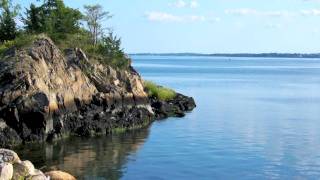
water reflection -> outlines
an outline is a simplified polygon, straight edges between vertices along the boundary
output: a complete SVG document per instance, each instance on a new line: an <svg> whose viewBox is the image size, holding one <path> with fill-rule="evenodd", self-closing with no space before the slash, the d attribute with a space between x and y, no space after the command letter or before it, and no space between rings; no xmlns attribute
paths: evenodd
<svg viewBox="0 0 320 180"><path fill-rule="evenodd" d="M33 145L29 145L16 149L21 158L30 160L34 163L36 167L40 168L44 171L54 169L61 169L71 173L76 176L87 179L105 179L106 176L109 179L120 179L123 175L125 166L129 159L129 156L136 153L143 144L149 133L149 128L132 131L122 134L106 136L102 136L97 138L83 138L73 137L51 144Z"/></svg>
<svg viewBox="0 0 320 180"><path fill-rule="evenodd" d="M293 66L288 73L288 68L272 70L270 67L265 70L250 68L234 70L229 69L219 70L184 68L153 68L138 67L137 69L145 79L152 80L160 84L177 90L187 95L193 96L197 103L197 108L185 117L180 119L171 118L166 121L154 122L150 130L145 129L122 135L89 139L70 139L53 145L29 147L21 150L20 154L36 163L38 168L47 164L47 168L56 166L76 175L80 178L97 179L97 177L115 179L202 179L319 179L320 175L320 71L312 68L299 68L309 66L320 67L320 60L298 59L235 59L231 61L218 58L205 60L201 57L193 60L177 58L167 58L155 60L143 57L134 61L141 64L155 64L211 67L242 66Z"/></svg>

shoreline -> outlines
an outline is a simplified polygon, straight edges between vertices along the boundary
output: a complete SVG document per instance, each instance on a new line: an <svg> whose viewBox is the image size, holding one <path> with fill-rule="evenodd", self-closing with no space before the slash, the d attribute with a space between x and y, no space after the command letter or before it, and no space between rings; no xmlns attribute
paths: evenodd
<svg viewBox="0 0 320 180"><path fill-rule="evenodd" d="M31 142L53 141L73 135L86 137L117 132L122 132L147 126L155 120L173 116L178 117L183 117L185 112L193 110L196 106L194 99L175 92L173 96L168 99L162 99L154 95L149 94L141 77L131 65L126 69L115 68L92 60L80 48L61 50L54 44L50 38L43 36L38 36L30 46L20 49L13 49L8 51L0 62L0 131L0 141L1 147L10 147ZM153 93L167 93L167 89L157 85Z"/></svg>

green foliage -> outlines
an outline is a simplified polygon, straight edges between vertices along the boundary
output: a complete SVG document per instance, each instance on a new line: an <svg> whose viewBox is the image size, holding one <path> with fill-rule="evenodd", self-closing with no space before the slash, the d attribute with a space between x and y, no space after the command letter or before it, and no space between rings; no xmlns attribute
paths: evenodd
<svg viewBox="0 0 320 180"><path fill-rule="evenodd" d="M100 37L103 36L103 32L102 23L103 20L111 18L112 16L108 15L111 13L104 11L102 6L98 4L94 5L86 5L84 6L85 10L85 14L84 19L86 21L87 25L87 27L91 35L92 44L95 45L97 44Z"/></svg>
<svg viewBox="0 0 320 180"><path fill-rule="evenodd" d="M42 32L44 28L43 29L44 23L44 18L43 9L42 11L41 7L36 7L33 3L30 5L30 9L26 9L26 18L23 18L23 20L26 26L25 27L26 31L30 33L40 33Z"/></svg>
<svg viewBox="0 0 320 180"><path fill-rule="evenodd" d="M165 100L163 101L171 100L176 96L176 92L172 90L171 89L156 85L156 84L150 81L145 81L144 84L145 89L149 97L154 97L160 100Z"/></svg>
<svg viewBox="0 0 320 180"><path fill-rule="evenodd" d="M127 58L122 48L121 47L121 39L116 36L115 37L111 31L107 37L103 37L101 41L98 45L98 52L106 58L102 59L102 63L106 64L110 64L116 67L123 68L127 68L130 66L130 62L129 58Z"/></svg>
<svg viewBox="0 0 320 180"><path fill-rule="evenodd" d="M56 42L60 49L75 48L81 48L87 55L91 60L95 60L101 63L106 65L110 65L116 68L124 69L128 69L130 65L130 60L121 48L121 40L112 34L110 33L109 37L104 37L101 41L100 40L96 46L91 43L91 35L89 31L82 30L77 33L64 35L67 37L56 41Z"/></svg>
<svg viewBox="0 0 320 180"><path fill-rule="evenodd" d="M91 41L89 33L86 31L81 29L76 33L70 33L63 35L66 37L62 39L56 39L55 41L56 45L58 45L60 49L65 50L63 49L74 48L80 48L87 52L87 50L91 49L94 46L89 42Z"/></svg>
<svg viewBox="0 0 320 180"><path fill-rule="evenodd" d="M112 41L108 40L104 41L105 43L99 40L99 44L95 46L91 42L91 37L90 33L84 30L82 30L77 33L73 34L66 34L64 39L59 39L55 41L59 48L63 50L65 49L72 48L81 48L86 54L90 60L94 62L95 61L99 62L102 64L109 65L115 68L126 69L128 69L130 65L130 60L120 48L120 41L118 41L118 45L116 47L118 48L112 48L112 50L108 49L110 48L116 46L111 44L116 42Z"/></svg>
<svg viewBox="0 0 320 180"><path fill-rule="evenodd" d="M116 68L127 69L130 67L130 60L126 55L121 47L121 39L111 33L107 36L103 36L101 21L111 17L108 12L103 11L102 6L98 5L89 6L85 6L86 10L86 16L83 16L79 10L73 9L64 5L63 0L44 0L43 4L39 6L32 4L30 6L26 11L26 15L22 18L26 30L18 35L14 18L17 14L16 8L11 6L11 0L0 0L1 15L0 28L0 53L4 53L8 49L12 47L20 48L32 41L36 34L46 34L63 50L69 48L81 48L87 55L91 61L95 62L95 61L112 66ZM87 22L89 31L80 27L80 20L84 18Z"/></svg>
<svg viewBox="0 0 320 180"><path fill-rule="evenodd" d="M46 0L43 6L37 7L33 4L31 4L29 9L27 9L26 16L23 20L26 25L26 31L33 33L46 33L54 40L62 39L67 36L64 35L78 32L80 28L80 20L82 19L82 15L80 11L75 9L70 8L65 6L62 0Z"/></svg>
<svg viewBox="0 0 320 180"><path fill-rule="evenodd" d="M13 40L4 41L4 42L0 44L0 54L2 54L8 50L9 49L14 47L19 49L27 46L31 44L37 37L38 36L32 35L20 34L22 35L19 35Z"/></svg>
<svg viewBox="0 0 320 180"><path fill-rule="evenodd" d="M0 17L0 41L2 42L15 39L17 32L16 24L14 19L17 15L18 14L19 6L13 6L11 0L1 0L0 3L1 16Z"/></svg>

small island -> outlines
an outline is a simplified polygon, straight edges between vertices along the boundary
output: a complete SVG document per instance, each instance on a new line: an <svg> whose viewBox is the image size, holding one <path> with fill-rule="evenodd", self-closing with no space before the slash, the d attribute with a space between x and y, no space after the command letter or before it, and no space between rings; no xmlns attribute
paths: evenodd
<svg viewBox="0 0 320 180"><path fill-rule="evenodd" d="M0 29L0 51L1 55L0 62L0 148L12 148L21 144L54 141L71 136L80 136L84 137L117 133L146 126L155 120L172 116L181 117L196 107L193 97L187 97L172 90L142 79L138 72L131 65L131 59L126 55L121 47L121 41L111 31L105 36L100 20L111 17L108 12L104 12L100 5L85 6L86 11L83 15L79 10L68 7L60 0L47 0L39 6L32 4L23 18L24 28L18 29L14 20L19 8L12 5L11 1L5 1L1 6L2 11ZM86 26L80 25L84 20Z"/></svg>

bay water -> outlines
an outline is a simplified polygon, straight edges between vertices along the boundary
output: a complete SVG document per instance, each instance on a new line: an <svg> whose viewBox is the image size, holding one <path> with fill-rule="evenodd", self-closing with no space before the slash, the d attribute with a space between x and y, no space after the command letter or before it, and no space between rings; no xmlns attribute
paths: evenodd
<svg viewBox="0 0 320 180"><path fill-rule="evenodd" d="M194 97L197 107L183 118L171 118L155 122L149 127L121 134L92 138L70 138L55 143L29 146L19 150L19 154L35 163L37 167L62 169L82 179L191 179L319 179L320 175L320 59L252 58L207 57L197 56L162 56L136 55L132 57L134 66L144 79L153 81L159 84L173 89L186 95Z"/></svg>

